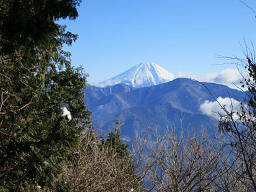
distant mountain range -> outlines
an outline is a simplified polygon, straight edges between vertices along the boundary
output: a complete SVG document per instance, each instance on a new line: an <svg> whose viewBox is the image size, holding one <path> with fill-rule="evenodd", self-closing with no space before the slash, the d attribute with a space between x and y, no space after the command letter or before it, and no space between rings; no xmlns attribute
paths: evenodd
<svg viewBox="0 0 256 192"><path fill-rule="evenodd" d="M121 132L124 140L129 141L133 139L137 136L145 133L156 134L164 134L167 129L173 129L179 134L182 130L184 134L194 132L198 132L203 129L213 136L217 132L218 118L217 113L220 109L219 105L219 101L224 102L223 105L230 105L231 100L235 105L240 103L236 101L245 101L245 94L242 92L223 85L212 83L203 83L195 80L184 78L174 79L173 75L155 63L143 63L133 67L125 72L110 79L100 83L96 86L89 85L85 91L85 95L84 102L92 112L93 124L95 129L103 130L106 133L114 130L116 120L120 121Z"/></svg>
<svg viewBox="0 0 256 192"><path fill-rule="evenodd" d="M128 141L133 139L138 135L145 133L150 133L154 132L162 135L168 129L175 129L178 133L182 129L185 134L190 133L194 130L196 131L204 129L211 135L217 134L217 128L218 120L212 116L203 113L201 107L204 102L214 102L218 97L225 98L232 98L239 101L243 101L246 98L244 93L226 86L212 83L202 83L194 80L183 78L179 78L166 83L148 87L137 88L123 84L119 84L102 88L93 86L89 86L85 91L86 93L84 101L92 112L94 127L102 129L107 132L112 131L115 126L115 121L119 120L121 124L121 131L124 137Z"/></svg>

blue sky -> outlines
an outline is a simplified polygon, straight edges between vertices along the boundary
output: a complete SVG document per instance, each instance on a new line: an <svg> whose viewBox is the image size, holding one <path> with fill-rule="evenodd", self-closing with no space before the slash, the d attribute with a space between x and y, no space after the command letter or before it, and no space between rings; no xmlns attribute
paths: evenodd
<svg viewBox="0 0 256 192"><path fill-rule="evenodd" d="M239 0L126 0L84 0L78 9L79 15L78 19L74 21L65 20L60 22L68 26L68 30L79 35L79 39L70 48L65 48L72 53L72 62L74 66L83 66L85 70L90 75L88 82L93 83L102 81L114 76L142 62L154 62L163 67L173 74L180 72L184 73L201 74L209 72L213 72L217 73L226 68L234 68L237 66L231 65L221 65L229 61L218 56L234 56L243 57L243 52L244 40L249 46L251 42L256 42L256 21L255 14ZM256 0L244 0L245 3L256 9Z"/></svg>

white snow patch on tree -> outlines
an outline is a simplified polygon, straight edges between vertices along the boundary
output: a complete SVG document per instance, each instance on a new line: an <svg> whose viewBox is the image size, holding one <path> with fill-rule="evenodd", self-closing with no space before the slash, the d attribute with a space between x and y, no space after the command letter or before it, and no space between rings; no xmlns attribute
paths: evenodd
<svg viewBox="0 0 256 192"><path fill-rule="evenodd" d="M61 107L62 113L63 118L64 117L67 117L69 121L72 119L71 112L65 107Z"/></svg>

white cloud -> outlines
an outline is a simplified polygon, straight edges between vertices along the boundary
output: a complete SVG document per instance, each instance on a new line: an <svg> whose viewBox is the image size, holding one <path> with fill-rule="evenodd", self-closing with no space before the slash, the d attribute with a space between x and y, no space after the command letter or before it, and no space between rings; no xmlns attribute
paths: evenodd
<svg viewBox="0 0 256 192"><path fill-rule="evenodd" d="M223 70L218 73L207 73L199 75L197 75L189 73L187 74L179 72L174 76L177 78L181 77L190 78L197 80L201 82L210 82L214 83L221 84L234 88L240 87L240 82L242 79L242 77L240 73L237 69L233 69L229 68Z"/></svg>
<svg viewBox="0 0 256 192"><path fill-rule="evenodd" d="M237 69L226 69L217 74L214 74L208 75L208 81L210 82L219 83L217 84L222 84L226 85L230 87L240 86L239 82L242 80L242 77L240 73Z"/></svg>
<svg viewBox="0 0 256 192"><path fill-rule="evenodd" d="M202 113L215 118L215 119L219 119L219 114L221 115L225 115L225 112L222 107L225 107L226 110L230 113L230 112L240 112L240 102L232 98L230 98L226 97L226 98L219 97L218 96L217 101L211 101L207 100L202 104L200 105L200 109ZM235 113L233 115L233 117L236 121L238 118L237 114Z"/></svg>
<svg viewBox="0 0 256 192"><path fill-rule="evenodd" d="M67 111L69 110L65 107L61 107L62 112L62 116L65 117L65 116L68 118L69 122L72 118L70 111Z"/></svg>

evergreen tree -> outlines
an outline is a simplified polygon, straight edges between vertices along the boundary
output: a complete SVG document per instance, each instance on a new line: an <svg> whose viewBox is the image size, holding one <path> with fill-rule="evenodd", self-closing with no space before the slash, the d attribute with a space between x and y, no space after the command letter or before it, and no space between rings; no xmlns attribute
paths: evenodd
<svg viewBox="0 0 256 192"><path fill-rule="evenodd" d="M124 143L123 142L120 137L121 136L120 129L120 124L118 120L117 119L116 124L115 133L111 132L109 134L107 139L105 141L103 138L102 143L103 147L106 147L110 149L115 153L117 153L120 158L127 157L129 156L128 147L128 145Z"/></svg>
<svg viewBox="0 0 256 192"><path fill-rule="evenodd" d="M74 20L78 15L76 8L79 4L81 0L44 0L40 1L36 0L0 0L0 191L21 191L38 186L42 187L46 186L53 188L54 177L61 172L61 163L67 159L67 151L76 146L81 131L89 121L90 114L83 104L83 94L80 90L86 86L85 77L80 69L75 69L71 67L70 58L70 53L66 52L62 49L63 44L71 45L77 36L65 30L65 26L56 24L56 20L67 17Z"/></svg>

